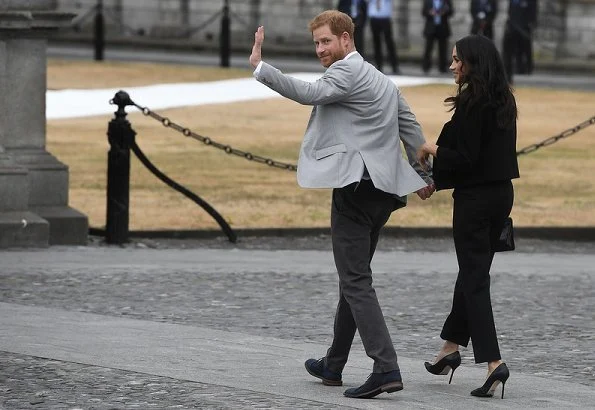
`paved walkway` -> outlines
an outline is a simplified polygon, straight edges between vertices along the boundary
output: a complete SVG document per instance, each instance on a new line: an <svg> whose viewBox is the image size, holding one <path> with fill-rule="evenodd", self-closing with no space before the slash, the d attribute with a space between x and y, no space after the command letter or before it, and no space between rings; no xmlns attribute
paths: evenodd
<svg viewBox="0 0 595 410"><path fill-rule="evenodd" d="M504 400L471 398L468 391L480 385L486 374L483 366L473 364L471 349L463 350L463 363L449 386L446 378L426 374L422 361L431 359L441 342L436 337L447 312L456 264L452 251L441 242L424 241L430 252L415 249L389 250L392 244L381 244L373 265L376 286L399 357L405 388L402 392L381 395L372 400L345 399L342 390L363 383L372 366L357 339L345 371L343 387L326 387L304 372L303 360L323 355L329 341L336 295L336 277L329 249L278 249L278 242L267 249L247 249L241 246L176 248L164 247L148 248L146 243L120 247L96 246L0 251L0 409L25 409L240 408L400 408L423 409L527 408L591 408L595 400L595 326L591 307L595 304L595 254L590 246L580 254L572 243L541 250L519 243L520 252L497 255L493 270L493 300L503 354L511 370Z"/></svg>

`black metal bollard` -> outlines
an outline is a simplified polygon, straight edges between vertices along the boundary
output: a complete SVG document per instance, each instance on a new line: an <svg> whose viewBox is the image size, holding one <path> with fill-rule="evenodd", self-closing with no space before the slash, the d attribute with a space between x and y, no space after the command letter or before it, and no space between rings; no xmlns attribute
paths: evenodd
<svg viewBox="0 0 595 410"><path fill-rule="evenodd" d="M224 3L221 21L220 44L220 67L230 67L230 25L231 25L229 9L229 0L224 0Z"/></svg>
<svg viewBox="0 0 595 410"><path fill-rule="evenodd" d="M94 57L95 61L103 61L104 57L105 39L105 28L103 12L103 0L98 0L96 7L96 12L94 20Z"/></svg>
<svg viewBox="0 0 595 410"><path fill-rule="evenodd" d="M114 97L111 103L118 105L118 109L115 113L115 118L110 121L107 132L110 149L108 153L107 190L106 242L112 244L122 244L128 241L129 231L129 196L130 174L130 148L134 141L136 133L131 127L130 123L126 118L125 106L134 105L128 94L120 90Z"/></svg>

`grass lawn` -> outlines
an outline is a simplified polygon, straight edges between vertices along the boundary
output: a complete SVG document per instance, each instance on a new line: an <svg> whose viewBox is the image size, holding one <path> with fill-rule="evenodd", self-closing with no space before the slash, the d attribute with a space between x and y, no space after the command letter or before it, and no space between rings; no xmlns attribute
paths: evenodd
<svg viewBox="0 0 595 410"><path fill-rule="evenodd" d="M168 129L130 107L129 120L137 134L136 141L151 161L166 174L207 201L235 228L300 227L325 227L329 225L330 190L301 189L297 185L294 172L272 168L232 156ZM591 126L570 137L530 154L519 157L521 178L515 181L515 205L512 212L516 226L595 226L595 126ZM159 113L199 134L239 149L285 162L296 163L299 147L311 109L280 97L266 100L163 110ZM69 205L88 215L91 227L105 226L107 158L108 145L106 131L111 115L85 118L52 120L47 123L47 149L70 167ZM48 64L48 89L121 88L160 83L207 81L252 76L249 70L181 66L162 64L50 60ZM131 168L130 229L217 229L218 225L202 208L161 182L133 158ZM519 87L515 93L519 108L518 149L557 134L594 116L595 93ZM455 91L454 85L428 85L401 89L422 126L427 139L434 142L442 126L450 117L442 100ZM441 191L425 202L411 194L408 207L394 213L388 224L392 226L450 226L452 204L451 191Z"/></svg>

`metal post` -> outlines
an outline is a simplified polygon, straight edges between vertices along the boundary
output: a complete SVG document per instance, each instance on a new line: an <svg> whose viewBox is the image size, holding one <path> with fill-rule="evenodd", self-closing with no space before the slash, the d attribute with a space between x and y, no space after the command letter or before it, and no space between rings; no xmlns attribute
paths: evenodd
<svg viewBox="0 0 595 410"><path fill-rule="evenodd" d="M190 23L190 7L189 0L180 0L180 5L181 23L185 31L188 30Z"/></svg>
<svg viewBox="0 0 595 410"><path fill-rule="evenodd" d="M118 106L114 119L110 121L107 132L110 149L108 153L107 188L106 242L112 244L122 244L128 241L129 231L129 208L130 148L134 141L136 133L131 127L130 123L126 118L125 106L132 105L129 95L123 91L119 91L111 102Z"/></svg>
<svg viewBox="0 0 595 410"><path fill-rule="evenodd" d="M229 4L229 0L224 0L224 4L222 14L221 22L220 43L220 67L230 67L230 27Z"/></svg>
<svg viewBox="0 0 595 410"><path fill-rule="evenodd" d="M96 7L96 12L94 20L94 55L95 61L101 61L104 59L105 37L104 23L103 8L103 0L98 0Z"/></svg>

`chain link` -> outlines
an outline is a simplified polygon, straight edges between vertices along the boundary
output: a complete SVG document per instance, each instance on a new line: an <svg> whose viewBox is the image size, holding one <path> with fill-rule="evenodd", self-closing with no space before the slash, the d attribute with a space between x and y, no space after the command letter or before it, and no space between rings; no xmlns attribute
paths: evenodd
<svg viewBox="0 0 595 410"><path fill-rule="evenodd" d="M285 163L237 149L230 146L222 144L208 137L200 135L172 121L168 118L160 115L154 112L147 107L143 107L135 103L132 103L146 116L148 116L162 123L162 125L168 128L171 128L183 134L184 136L193 138L207 145L223 150L225 153L242 157L248 160L267 165L273 167L293 171L297 171L297 166L293 164Z"/></svg>
<svg viewBox="0 0 595 410"><path fill-rule="evenodd" d="M191 137L205 144L222 150L228 154L239 156L248 160L274 167L291 171L297 171L297 166L257 155L231 147L230 145L225 145L215 141L208 137L203 136L196 133L187 128L183 127L167 118L162 116L143 106L133 103L143 114L161 122L163 126L174 129L187 137ZM543 147L551 145L562 139L570 136L595 123L595 115L589 119L573 127L568 129L557 135L548 138L538 143L530 145L518 151L517 156L527 154L535 151Z"/></svg>
<svg viewBox="0 0 595 410"><path fill-rule="evenodd" d="M533 152L543 147L553 144L561 139L568 137L591 125L595 124L595 115L589 119L583 122L572 128L566 130L559 134L555 136L550 137L540 142L526 147L522 149L517 152L517 156Z"/></svg>

